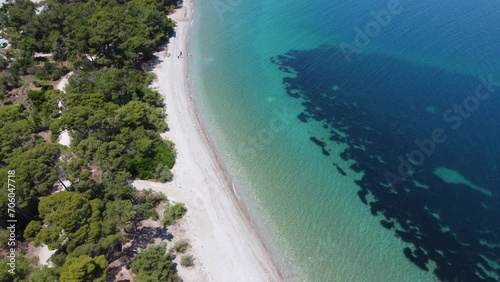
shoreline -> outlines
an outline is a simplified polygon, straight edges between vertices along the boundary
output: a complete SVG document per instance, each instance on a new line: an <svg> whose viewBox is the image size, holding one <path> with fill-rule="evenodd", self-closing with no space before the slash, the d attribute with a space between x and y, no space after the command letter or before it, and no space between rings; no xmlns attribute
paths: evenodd
<svg viewBox="0 0 500 282"><path fill-rule="evenodd" d="M259 233L254 227L246 205L239 200L232 187L231 177L219 160L217 153L203 125L192 94L189 76L190 47L189 43L194 13L192 1L186 0L170 17L177 23L174 36L169 41L166 50L157 53L157 62L152 71L157 77L152 87L159 91L165 100L167 115L166 119L170 129L162 135L176 144L177 154L176 164L173 169L174 179L166 184L140 180L132 182L139 189L152 189L164 192L171 200L184 202L188 210L186 219L182 221L195 258L195 267L191 269L179 268L179 274L186 281L284 281L283 275ZM183 51L183 58L176 57Z"/></svg>

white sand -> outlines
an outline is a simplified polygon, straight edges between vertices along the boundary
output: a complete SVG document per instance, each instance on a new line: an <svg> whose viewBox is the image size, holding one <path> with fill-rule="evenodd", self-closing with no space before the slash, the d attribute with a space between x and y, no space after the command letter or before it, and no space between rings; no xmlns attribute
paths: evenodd
<svg viewBox="0 0 500 282"><path fill-rule="evenodd" d="M69 147L71 143L71 139L70 138L68 130L63 130L58 138L58 143L65 146ZM63 92L65 92L65 88L68 82L68 78L74 73L70 72L61 79L57 86L57 89ZM58 105L60 112L62 112L62 104L59 100Z"/></svg>
<svg viewBox="0 0 500 282"><path fill-rule="evenodd" d="M164 135L175 143L178 154L176 164L173 170L174 178L172 182L163 184L146 181L134 181L133 185L140 189L149 188L164 192L171 200L185 202L188 211L182 225L192 246L190 253L194 254L196 267L188 270L179 265L179 273L185 281L282 281L283 279L276 268L264 246L238 207L226 184L222 173L209 148L196 116L187 84L187 64L188 53L186 44L188 39L193 11L191 2L184 1L184 6L173 14L172 18L177 22L176 37L172 38L168 46L169 57L165 51L156 54L161 62L153 69L158 78L153 86L164 96L166 102L170 131ZM176 58L182 50L185 59Z"/></svg>
<svg viewBox="0 0 500 282"><path fill-rule="evenodd" d="M74 73L72 72L70 72L64 76L59 82L56 88L61 91L64 92L65 92L65 88L68 82L69 77Z"/></svg>
<svg viewBox="0 0 500 282"><path fill-rule="evenodd" d="M41 246L35 247L34 245L31 241L28 246L28 250L26 256L31 258L33 257L37 257L40 265L44 265L47 266L52 267L52 263L50 260L51 256L58 250L49 250L48 246L44 244L39 245Z"/></svg>
<svg viewBox="0 0 500 282"><path fill-rule="evenodd" d="M62 145L69 147L71 143L71 139L67 130L63 130L65 131L62 131L59 137L57 142Z"/></svg>

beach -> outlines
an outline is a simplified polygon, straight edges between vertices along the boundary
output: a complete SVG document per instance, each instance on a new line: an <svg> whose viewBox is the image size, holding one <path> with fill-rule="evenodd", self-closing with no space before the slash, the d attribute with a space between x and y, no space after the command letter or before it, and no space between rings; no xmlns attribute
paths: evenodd
<svg viewBox="0 0 500 282"><path fill-rule="evenodd" d="M178 266L180 276L186 281L283 281L282 276L255 230L253 229L247 216L239 206L228 184L228 177L223 173L222 166L218 162L197 116L189 85L188 61L190 57L188 46L190 30L193 18L193 3L185 1L182 7L178 9L170 16L177 23L174 36L170 40L166 49L156 54L157 60L153 70L157 77L152 86L164 96L166 107L166 120L170 129L163 136L175 143L177 152L176 164L172 170L174 177L172 181L167 183L157 183L139 180L134 181L133 185L139 189L151 189L164 192L171 201L183 202L189 211L180 223L192 247L191 251L195 259L195 268L189 269Z"/></svg>
<svg viewBox="0 0 500 282"><path fill-rule="evenodd" d="M2 49L0 69L0 174L5 178L1 212L8 218L0 230L4 243L0 281L60 281L315 282L364 281L430 282L447 281L500 282L500 109L500 27L497 23L500 1L409 1L262 1L63 1L9 1L3 8L1 37L13 44Z"/></svg>

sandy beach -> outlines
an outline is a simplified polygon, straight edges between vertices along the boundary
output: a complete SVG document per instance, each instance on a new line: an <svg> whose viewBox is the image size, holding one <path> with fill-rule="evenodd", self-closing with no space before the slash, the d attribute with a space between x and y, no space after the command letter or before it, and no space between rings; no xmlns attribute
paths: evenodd
<svg viewBox="0 0 500 282"><path fill-rule="evenodd" d="M177 23L175 36L171 39L166 50L157 53L158 61L153 70L158 77L152 86L162 94L165 100L167 111L167 122L170 129L163 137L175 142L177 151L176 165L173 169L174 180L165 184L146 181L134 181L133 185L140 189L149 188L166 193L170 200L184 202L188 211L181 224L187 238L192 246L191 252L195 258L195 267L191 269L178 267L180 276L186 281L283 281L282 277L257 234L252 228L247 217L238 206L220 166L217 162L198 120L188 84L188 62L190 58L187 47L193 16L193 4L185 1L182 7L171 16ZM183 59L178 57L181 51Z"/></svg>

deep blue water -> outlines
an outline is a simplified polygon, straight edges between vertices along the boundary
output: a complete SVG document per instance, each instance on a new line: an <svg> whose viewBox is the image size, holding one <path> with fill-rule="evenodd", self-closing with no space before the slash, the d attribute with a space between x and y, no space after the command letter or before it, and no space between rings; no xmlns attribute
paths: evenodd
<svg viewBox="0 0 500 282"><path fill-rule="evenodd" d="M203 94L200 101L220 149L226 153L227 162L239 167L235 177L250 186L248 191L242 188L241 194L249 196L250 207L263 213L258 216L264 228L272 226L266 236L281 255L283 264L297 266L304 275L290 280L325 281L500 281L500 55L500 1L410 1L406 0L374 1L255 1L222 1L229 8L221 13L213 2L204 2L194 50L200 58L195 68ZM248 141L268 128L276 112L284 109L294 115L284 129L273 133L269 142L257 142L258 147L248 147ZM241 154L241 148L255 151L252 155Z"/></svg>
<svg viewBox="0 0 500 282"><path fill-rule="evenodd" d="M332 163L342 173L348 169L364 173L364 177L356 183L359 187L358 196L363 203L369 206L373 215L383 214L382 226L392 230L402 240L414 246L404 249L405 256L423 270L429 271L428 263L433 260L437 266L435 273L440 280L459 281L498 281L498 263L500 259L500 198L499 190L500 171L497 165L500 161L500 94L499 82L489 93L488 87L481 87L477 99L474 93L477 86L488 84L473 76L454 73L431 67L417 65L383 55L355 55L350 63L345 60L342 51L332 46L324 46L318 49L303 51L291 51L275 58L275 63L294 76L284 80L289 95L302 101L304 110L300 117L304 123L312 119L321 122L329 133L329 139L321 139L311 136L311 140L320 147L325 157L329 157L331 149L338 142L350 144L341 154L342 159L356 161L351 167L342 167ZM453 104L462 104L463 116L453 111ZM341 136L332 128L347 134ZM311 58L323 58L320 63Z"/></svg>
<svg viewBox="0 0 500 282"><path fill-rule="evenodd" d="M305 123L312 119L321 122L329 133L329 139L311 137L311 141L320 147L325 157L329 157L332 146L340 142L350 144L341 154L342 159L357 161L348 168L332 163L343 175L346 169L364 173L363 179L356 181L359 187L358 196L363 203L369 206L373 215L383 215L382 226L391 230L402 240L413 245L404 249L405 256L424 271L429 271L428 262L435 262L434 274L441 280L457 281L499 281L500 243L500 99L500 74L499 70L500 30L496 24L500 10L498 1L395 1L383 8L382 1L363 2L349 1L320 11L316 27L325 31L323 36L328 37L325 27L330 26L345 38L354 29L353 40L306 50L293 50L272 59L281 69L293 75L283 80L289 96L301 100L304 110L298 118ZM371 10L368 17L353 17L352 9ZM372 52L363 52L370 44L377 45Z"/></svg>
<svg viewBox="0 0 500 282"><path fill-rule="evenodd" d="M349 1L343 4L330 4L331 9L323 9L320 16L316 16L318 26L330 26L348 38L350 30L355 30L353 40L336 44L329 44L310 50L293 50L272 59L281 70L292 75L283 81L289 95L302 101L304 108L299 120L307 122L311 119L321 122L329 133L329 139L311 138L327 158L337 142L350 144L341 154L342 158L357 161L351 167L342 167L332 163L343 175L346 169L364 173L364 177L356 182L359 186L358 196L363 203L369 206L373 215L383 215L382 226L393 231L395 235L413 246L404 249L405 256L424 271L429 271L428 262L433 261L436 265L434 272L439 279L453 281L498 281L500 274L500 167L500 74L499 70L500 30L496 24L500 10L499 1L395 1L381 8L382 1L362 2ZM368 17L352 17L352 9L371 10ZM362 51L371 44L377 45L372 53ZM451 62L441 68L440 62Z"/></svg>

